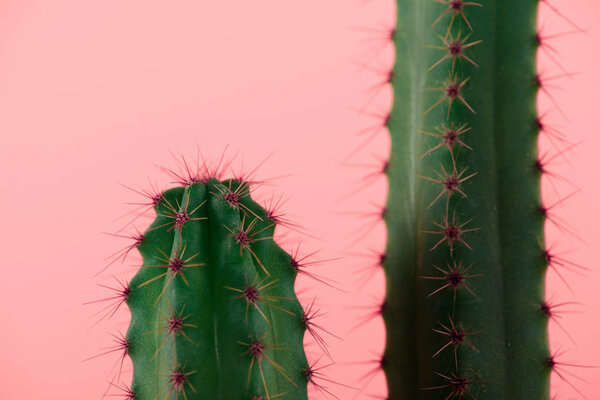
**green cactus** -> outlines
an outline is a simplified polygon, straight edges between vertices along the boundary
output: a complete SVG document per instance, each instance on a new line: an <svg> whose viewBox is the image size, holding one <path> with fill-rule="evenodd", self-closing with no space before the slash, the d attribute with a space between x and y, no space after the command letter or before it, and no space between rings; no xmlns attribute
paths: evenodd
<svg viewBox="0 0 600 400"><path fill-rule="evenodd" d="M544 298L544 275L552 257L544 246L545 209L541 206L540 181L545 168L537 153L537 139L542 127L536 111L536 95L540 85L536 70L536 53L540 42L536 27L538 0L397 0L397 25L392 34L397 56L392 76L394 103L386 124L391 134L392 152L385 170L390 183L384 218L389 232L384 265L387 282L386 298L382 311L388 338L382 362L388 381L389 399L450 399L454 398L536 400L549 399L549 377L555 362L549 353L547 330L549 314Z"/></svg>
<svg viewBox="0 0 600 400"><path fill-rule="evenodd" d="M294 291L294 282L297 274L296 261L272 240L277 217L262 208L251 199L247 184L238 179L223 181L212 179L190 179L182 186L170 189L155 197L156 219L137 241L137 247L143 258L143 264L129 284L126 301L131 311L131 321L127 336L127 353L132 359L134 368L133 382L126 395L137 400L178 399L222 399L241 400L286 398L307 400L307 384L310 380L310 369L303 349L303 339L307 326L305 315Z"/></svg>

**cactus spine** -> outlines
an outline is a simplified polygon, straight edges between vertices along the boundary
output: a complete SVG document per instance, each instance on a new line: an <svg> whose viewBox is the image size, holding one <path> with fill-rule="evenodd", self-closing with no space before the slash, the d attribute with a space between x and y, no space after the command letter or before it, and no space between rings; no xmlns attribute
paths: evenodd
<svg viewBox="0 0 600 400"><path fill-rule="evenodd" d="M127 301L132 317L127 336L127 351L134 364L134 377L128 396L137 400L174 399L237 399L242 400L283 398L307 399L308 365L303 346L303 338L306 328L303 310L294 292L295 271L293 258L272 241L276 221L251 198L247 184L239 180L222 181L211 179L188 179L183 186L170 189L156 197L156 219L144 233L137 246L143 258L143 264L130 283Z"/></svg>
<svg viewBox="0 0 600 400"><path fill-rule="evenodd" d="M384 265L387 282L386 300L382 312L386 324L387 342L382 362L388 380L389 399L548 399L549 379L554 360L549 354L547 333L548 313L544 312L544 276L550 260L544 246L544 216L541 212L540 180L544 169L537 156L537 142L540 126L536 110L536 95L540 85L536 73L536 52L539 42L536 29L538 0L397 0L397 25L393 35L397 53L392 80L394 103L387 122L392 142L392 151L386 171L389 182L389 194L384 218L389 232Z"/></svg>

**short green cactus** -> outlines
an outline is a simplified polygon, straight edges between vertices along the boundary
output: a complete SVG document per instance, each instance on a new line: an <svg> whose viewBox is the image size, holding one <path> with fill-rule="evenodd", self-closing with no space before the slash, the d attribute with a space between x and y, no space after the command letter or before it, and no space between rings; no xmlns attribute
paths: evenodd
<svg viewBox="0 0 600 400"><path fill-rule="evenodd" d="M536 111L536 95L540 85L536 69L536 52L540 42L536 25L538 0L397 0L397 26L393 34L397 57L392 76L394 103L387 122L392 141L392 152L385 170L389 181L389 193L384 218L389 232L384 264L387 281L387 296L382 310L387 332L387 342L382 364L387 376L389 399L450 399L454 398L536 400L548 399L550 374L555 364L548 347L547 327L550 314L544 298L544 276L552 257L544 245L545 209L541 206L540 179L545 170L537 152L538 135L542 127Z"/></svg>
<svg viewBox="0 0 600 400"><path fill-rule="evenodd" d="M126 300L131 312L131 322L126 338L126 350L133 362L134 369L132 386L127 391L127 395L138 400L175 399L221 399L242 400L283 398L307 400L307 384L310 380L310 369L303 349L303 339L307 326L307 319L294 291L294 282L298 271L296 261L272 240L277 218L251 199L248 184L239 179L220 181L215 178L184 180L183 185L166 191L155 197L156 219L137 241L136 246L143 257L143 264L128 286Z"/></svg>

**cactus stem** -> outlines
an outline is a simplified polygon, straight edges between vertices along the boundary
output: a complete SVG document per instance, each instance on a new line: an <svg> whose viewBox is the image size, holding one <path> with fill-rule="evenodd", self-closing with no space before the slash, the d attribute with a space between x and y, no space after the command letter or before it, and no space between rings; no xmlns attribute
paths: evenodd
<svg viewBox="0 0 600 400"><path fill-rule="evenodd" d="M465 281L468 279L475 278L483 276L483 274L467 275L468 272L472 265L463 268L462 261L457 264L456 261L453 261L453 266L447 265L447 271L435 265L432 266L444 275L442 276L420 276L422 279L447 281L448 282L429 294L428 297L432 296L446 288L452 287L453 291L453 302L456 303L456 294L459 287L463 287L476 298L478 296L470 289Z"/></svg>
<svg viewBox="0 0 600 400"><path fill-rule="evenodd" d="M137 241L132 237L144 261L132 281L108 301L116 306L125 298L133 316L126 336L131 342L130 356L134 366L131 398L162 400L168 398L187 400L200 396L248 399L253 398L268 399L289 395L295 398L306 398L306 384L300 375L307 363L302 343L306 328L300 321L303 311L293 287L296 276L292 268L285 268L291 257L273 241L276 221L268 219L266 211L251 198L250 183L233 179L222 180L205 178L213 174L218 175L221 167L210 169L203 158L196 164L181 158L176 169L167 171L183 185L165 191L155 208L156 219ZM245 344L248 356L240 356L239 341L246 342L250 331L262 338ZM268 345L263 339L268 335L276 345ZM131 250L128 245L119 256ZM272 396L267 391L271 391L282 395ZM112 396L110 386L105 395ZM253 373L251 369L253 364L258 365ZM226 163L223 155L219 164ZM245 374L249 376L246 389ZM272 273L272 279L263 278ZM130 295L124 290L130 286ZM293 381L302 381L301 387ZM233 296L244 300L232 300Z"/></svg>

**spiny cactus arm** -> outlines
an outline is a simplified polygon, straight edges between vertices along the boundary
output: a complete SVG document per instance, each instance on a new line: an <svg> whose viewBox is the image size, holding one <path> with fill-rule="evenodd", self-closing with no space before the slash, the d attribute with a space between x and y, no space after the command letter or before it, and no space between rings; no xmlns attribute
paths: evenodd
<svg viewBox="0 0 600 400"><path fill-rule="evenodd" d="M392 150L388 166L389 194L385 216L388 232L385 267L387 282L387 295L383 315L386 323L387 341L383 364L387 376L390 398L446 398L449 394L486 399L547 399L549 378L547 332L547 316L540 311L546 265L542 252L544 219L538 212L540 201L540 171L536 167L537 128L535 71L537 1L469 1L399 0L395 41L397 57L393 76L394 102L388 125L392 140ZM460 191L445 192L443 184L450 175L458 179ZM450 151L441 139L449 130L460 136ZM463 47L454 60L448 43L462 43ZM449 276L453 273L463 279L455 292ZM460 331L465 336L453 343L449 333Z"/></svg>
<svg viewBox="0 0 600 400"><path fill-rule="evenodd" d="M304 330L296 324L293 328L279 326L279 319L266 320L261 302L251 290L266 285L261 277L264 265L250 247L256 239L249 228L251 223L243 211L231 205L223 196L228 188L213 178L205 184L199 183L167 191L162 202L157 207L157 219L145 234L144 245L139 247L145 263L129 285L134 289L127 300L133 316L128 335L131 356L134 363L134 380L132 389L137 399L176 398L200 399L205 398L229 398L233 399L272 398L284 393L306 400L306 382L293 382L279 378L286 373L282 366L295 356L302 355L296 364L306 363L301 340L290 356L285 354L288 346L295 347L298 343L289 343L286 338L277 344L270 338L282 336L279 332L296 329L301 337ZM281 253L264 258L282 265L289 259L288 255Z"/></svg>

